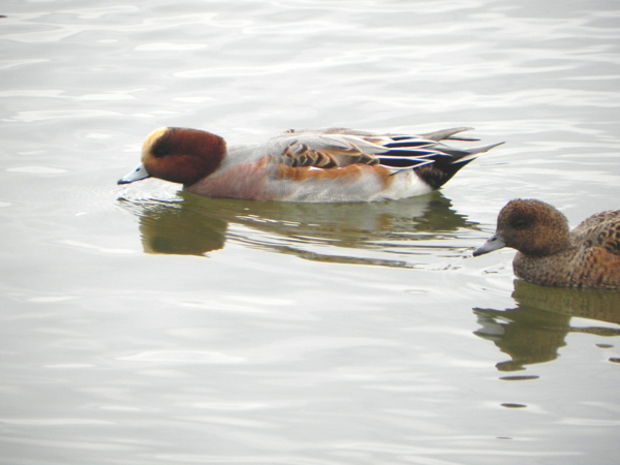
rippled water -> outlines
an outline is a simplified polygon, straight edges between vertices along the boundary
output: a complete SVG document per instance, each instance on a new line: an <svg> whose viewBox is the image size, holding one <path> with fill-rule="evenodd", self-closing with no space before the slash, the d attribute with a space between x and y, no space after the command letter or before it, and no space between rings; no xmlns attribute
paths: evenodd
<svg viewBox="0 0 620 465"><path fill-rule="evenodd" d="M186 1L89 2L12 0L3 2L0 21L0 93L2 268L0 283L0 462L15 464L163 464L208 463L297 464L427 464L616 463L620 425L619 380L620 297L618 293L543 289L513 280L510 250L471 259L471 251L493 231L497 211L512 197L536 197L558 206L574 225L596 211L617 208L620 179L620 4L611 1L527 2L483 1ZM180 192L178 186L150 180L123 188L114 182L136 164L142 139L155 126L198 126L224 136L231 144L257 142L288 128L347 126L361 129L421 132L453 126L471 125L484 143L507 142L463 169L440 193L396 202L342 205L303 205L204 199Z"/></svg>

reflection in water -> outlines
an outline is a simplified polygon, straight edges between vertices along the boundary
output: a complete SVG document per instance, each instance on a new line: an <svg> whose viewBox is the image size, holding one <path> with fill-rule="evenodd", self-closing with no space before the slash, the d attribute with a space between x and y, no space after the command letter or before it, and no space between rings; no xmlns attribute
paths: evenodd
<svg viewBox="0 0 620 465"><path fill-rule="evenodd" d="M607 326L594 324L587 327L570 327L571 317L581 317L620 325L620 292L589 289L571 289L543 287L516 279L513 297L519 305L513 309L499 310L475 308L474 312L478 317L478 322L483 326L474 333L486 339L492 340L500 350L510 355L512 359L496 364L499 371L511 371L522 370L524 365L547 362L555 359L559 348L565 345L565 336L570 332L581 332L603 336L620 336L620 328L611 328Z"/></svg>
<svg viewBox="0 0 620 465"><path fill-rule="evenodd" d="M140 219L140 230L145 252L200 255L223 248L227 239L255 247L266 248L282 253L288 253L315 260L395 266L408 266L405 260L390 258L395 253L412 254L411 241L426 241L418 250L429 251L429 247L437 248L429 241L455 237L460 228L476 229L477 224L468 221L451 208L451 202L438 192L424 196L392 202L372 203L315 204L248 201L232 199L211 199L182 192L171 201L158 201L152 200L137 202L123 199L123 205L132 210ZM381 252L381 257L368 257L374 251Z"/></svg>
<svg viewBox="0 0 620 465"><path fill-rule="evenodd" d="M150 201L137 204L128 203L127 207L133 210L140 218L140 232L145 253L157 253L197 255L224 248L227 228L227 222L211 216L202 214L195 209L184 207L183 202L173 201Z"/></svg>

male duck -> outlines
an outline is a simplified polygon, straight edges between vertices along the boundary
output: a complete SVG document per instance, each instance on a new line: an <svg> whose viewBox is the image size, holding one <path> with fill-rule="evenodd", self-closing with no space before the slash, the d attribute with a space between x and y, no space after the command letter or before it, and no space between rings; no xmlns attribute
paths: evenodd
<svg viewBox="0 0 620 465"><path fill-rule="evenodd" d="M289 131L274 137L259 145L227 148L224 140L218 136L202 130L169 127L157 129L147 136L142 148L142 164L117 182L125 185L151 176L173 182L182 183L188 192L210 197L306 202L358 202L405 198L428 193L442 186L461 168L484 152L500 144L463 150L449 147L440 142L446 140L474 141L478 140L454 136L468 128L456 128L419 135L397 134L375 134L358 130L340 129Z"/></svg>
<svg viewBox="0 0 620 465"><path fill-rule="evenodd" d="M517 276L532 283L546 286L567 287L582 287L604 289L620 289L620 210L602 212L587 218L570 233L566 217L551 205L538 200L525 200L517 199L509 202L499 213L496 234L472 254L476 256L508 246L519 250L513 261L513 269Z"/></svg>

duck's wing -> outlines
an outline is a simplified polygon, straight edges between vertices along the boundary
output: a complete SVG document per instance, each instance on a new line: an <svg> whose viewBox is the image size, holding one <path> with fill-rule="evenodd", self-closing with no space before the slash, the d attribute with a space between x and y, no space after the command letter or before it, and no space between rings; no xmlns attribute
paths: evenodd
<svg viewBox="0 0 620 465"><path fill-rule="evenodd" d="M280 162L292 167L338 168L356 164L377 165L397 171L405 169L417 168L434 163L443 164L465 164L473 159L479 154L487 151L500 144L496 144L464 150L449 147L441 142L447 140L470 141L478 140L455 135L471 128L461 127L419 135L401 134L378 134L357 130L337 128L322 130L307 130L299 131L291 130L269 141L276 148L275 155L280 158Z"/></svg>
<svg viewBox="0 0 620 465"><path fill-rule="evenodd" d="M615 210L598 213L588 218L575 228L572 233L574 242L585 245L588 247L602 247L608 252L615 255L620 255L620 210Z"/></svg>

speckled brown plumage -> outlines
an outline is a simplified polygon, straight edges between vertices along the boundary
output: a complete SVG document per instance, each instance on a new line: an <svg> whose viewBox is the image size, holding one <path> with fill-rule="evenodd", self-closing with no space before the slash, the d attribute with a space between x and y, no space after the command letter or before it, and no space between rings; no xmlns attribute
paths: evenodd
<svg viewBox="0 0 620 465"><path fill-rule="evenodd" d="M537 200L524 200L518 199L510 202L501 210L498 218L496 234L473 254L478 255L506 246L519 250L513 262L513 268L516 275L525 280L539 285L563 287L581 287L601 289L620 289L620 210L597 213L587 219L570 233L566 217L551 205Z"/></svg>

